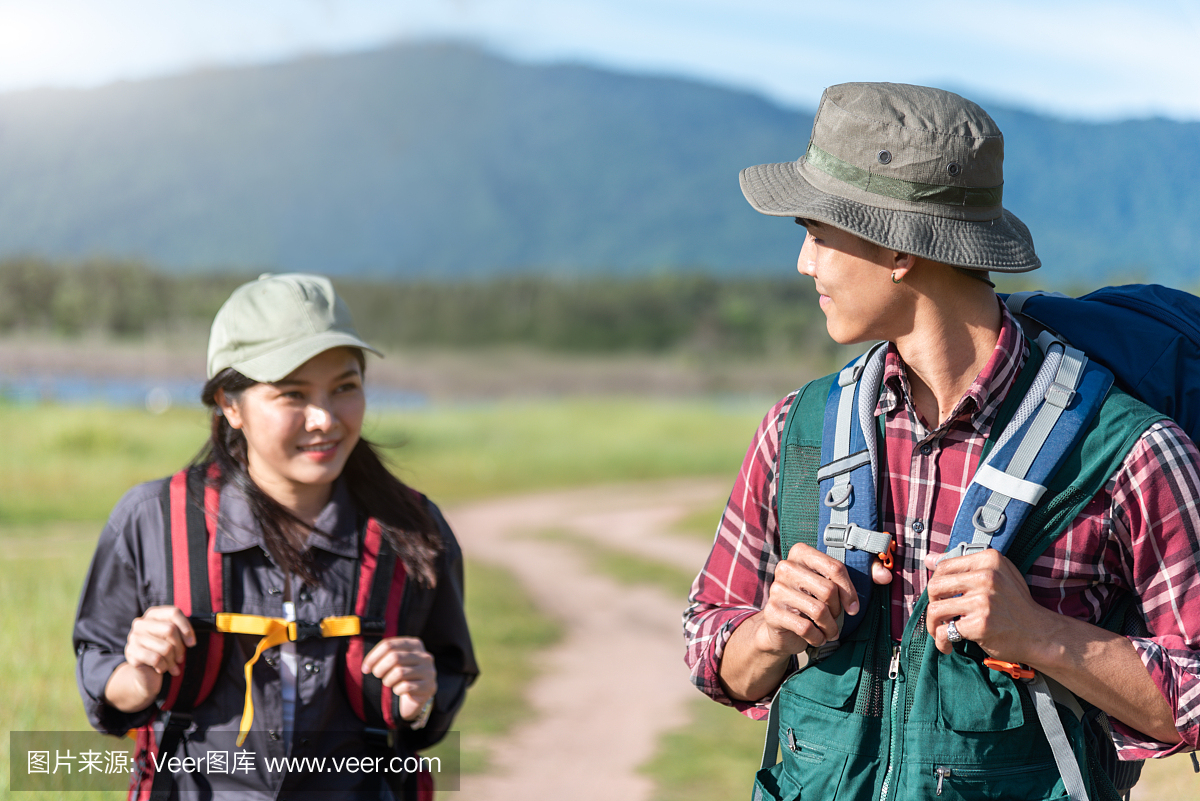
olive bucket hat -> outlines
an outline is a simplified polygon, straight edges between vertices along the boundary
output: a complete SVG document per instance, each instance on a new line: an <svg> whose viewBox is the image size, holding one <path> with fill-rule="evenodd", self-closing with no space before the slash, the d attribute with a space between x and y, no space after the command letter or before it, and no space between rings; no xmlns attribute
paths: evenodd
<svg viewBox="0 0 1200 801"><path fill-rule="evenodd" d="M211 328L206 372L210 379L230 366L252 380L265 383L279 381L313 357L329 349L346 346L380 353L359 338L346 305L336 294L329 279L319 275L295 273L267 274L237 288L218 311Z"/></svg>
<svg viewBox="0 0 1200 801"><path fill-rule="evenodd" d="M758 165L741 171L741 187L749 203L762 214L815 220L839 228L884 247L967 269L1019 273L1041 267L1028 228L1002 205L1003 134L983 108L955 94L934 88L889 83L846 83L824 90L806 153L795 162Z"/></svg>

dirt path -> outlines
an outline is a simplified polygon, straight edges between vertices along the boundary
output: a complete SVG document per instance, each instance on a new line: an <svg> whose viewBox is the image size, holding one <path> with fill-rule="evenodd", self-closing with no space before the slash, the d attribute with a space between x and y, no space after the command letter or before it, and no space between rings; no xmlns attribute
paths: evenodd
<svg viewBox="0 0 1200 801"><path fill-rule="evenodd" d="M695 696L684 665L680 617L686 599L669 597L658 588L625 586L592 570L571 544L530 537L541 530L565 531L691 571L700 569L709 547L699 540L667 533L675 521L729 492L727 480L687 480L589 489L506 498L452 509L447 516L469 557L505 567L518 578L539 608L564 622L565 637L542 656L543 672L527 691L535 716L491 746L493 773L463 778L460 801L548 798L637 800L649 798L653 785L636 770L653 755L660 733L685 723L685 704Z"/></svg>

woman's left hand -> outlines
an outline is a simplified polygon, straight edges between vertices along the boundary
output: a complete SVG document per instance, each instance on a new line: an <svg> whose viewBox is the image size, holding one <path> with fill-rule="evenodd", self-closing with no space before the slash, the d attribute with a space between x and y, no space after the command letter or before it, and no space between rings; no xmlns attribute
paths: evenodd
<svg viewBox="0 0 1200 801"><path fill-rule="evenodd" d="M419 637L391 637L380 641L365 657L362 664L362 673L376 676L399 697L400 716L406 720L415 719L428 700L437 692L437 679L433 656L427 651Z"/></svg>

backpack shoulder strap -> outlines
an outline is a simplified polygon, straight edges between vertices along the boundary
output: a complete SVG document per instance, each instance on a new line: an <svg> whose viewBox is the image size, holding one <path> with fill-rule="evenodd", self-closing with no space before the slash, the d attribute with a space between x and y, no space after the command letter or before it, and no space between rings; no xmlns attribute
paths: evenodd
<svg viewBox="0 0 1200 801"><path fill-rule="evenodd" d="M1008 421L997 420L992 430L1002 427L1002 431L977 468L956 515L947 552L948 557L993 548L1006 553L1015 536L1047 490L1047 482L1058 474L1104 403L1113 382L1112 374L1077 350L1061 342L1048 333L1042 333L1022 373L1037 369L1035 377ZM1018 393L1015 385L1009 399Z"/></svg>
<svg viewBox="0 0 1200 801"><path fill-rule="evenodd" d="M1059 537L1069 524L1106 484L1147 429L1155 423L1169 418L1114 386L1098 412L1071 453L1065 458L1063 467L1047 482L1045 494L1038 506L1029 516L1009 548L1007 555L1023 573L1027 573L1035 561Z"/></svg>
<svg viewBox="0 0 1200 801"><path fill-rule="evenodd" d="M189 619L197 631L197 645L189 649L183 675L173 682L162 708L184 711L192 709L208 696L217 678L224 649L224 637L214 630L215 613L226 611L226 587L227 559L215 550L219 504L219 491L213 481L217 475L215 465L197 465L175 474L163 491L163 511L168 524L165 528L165 553L169 564L168 583L174 603Z"/></svg>
<svg viewBox="0 0 1200 801"><path fill-rule="evenodd" d="M344 687L354 712L370 726L382 729L395 729L399 723L398 699L376 676L362 674L362 661L373 646L382 639L398 635L406 596L407 570L385 534L379 520L371 518L361 525L359 570L354 591L354 614L360 618L361 635L350 637L347 644L344 671Z"/></svg>
<svg viewBox="0 0 1200 801"><path fill-rule="evenodd" d="M950 551L962 553L993 546L1006 553L1024 574L1032 565L1104 485L1148 425L1164 417L1112 387L1112 375L1104 368L1090 364L1082 354L1043 334L1039 338L1040 349L1046 353L1027 394L973 478L955 522ZM1059 717L1054 689L1042 675L1029 672L1025 677L1032 702L1071 800L1085 801L1088 797L1083 774Z"/></svg>
<svg viewBox="0 0 1200 801"><path fill-rule="evenodd" d="M226 610L230 561L215 550L219 502L215 465L194 465L175 474L165 484L161 497L164 526L163 530L168 592L173 602L188 618L197 634L195 646L187 649L183 670L179 677L165 676L160 706L165 715L161 741L156 743L152 726L148 724L138 732L140 771L135 772L131 798L167 799L173 782L169 773L155 773L150 757L158 753L174 753L184 732L191 725L191 711L210 694L220 672L224 651L224 637L214 628L215 614Z"/></svg>
<svg viewBox="0 0 1200 801"><path fill-rule="evenodd" d="M778 498L782 556L797 542L806 542L845 564L860 598L860 614L843 618L841 630L844 637L853 631L866 613L871 592L870 561L877 554L885 554L891 549L892 535L878 531L877 454L875 411L886 352L885 343L879 343L837 374L812 382L800 390L789 409L780 451Z"/></svg>

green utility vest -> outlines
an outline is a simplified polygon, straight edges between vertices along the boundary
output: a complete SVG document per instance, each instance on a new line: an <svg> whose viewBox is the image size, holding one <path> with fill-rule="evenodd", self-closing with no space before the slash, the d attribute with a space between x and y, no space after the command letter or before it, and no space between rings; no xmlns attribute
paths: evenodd
<svg viewBox="0 0 1200 801"><path fill-rule="evenodd" d="M926 594L918 602L898 645L892 640L889 587L875 586L863 621L834 653L785 679L775 701L782 761L758 773L753 799L897 800L1058 799L1068 797L1028 692L1021 682L981 664L986 655L974 642L960 642L950 656L939 653L925 629ZM1147 427L1165 417L1115 388L1015 539L1007 555L1024 573L1107 482ZM818 473L826 399L834 376L813 381L800 390L790 410L780 452L778 504L782 554L799 541L818 547ZM1119 798L1100 755L1086 745L1085 729L1108 727L1102 712L1077 701L1070 710L1059 701L1058 711L1093 800ZM983 457L1014 413L1042 361L1036 346L1001 409ZM1105 625L1119 631L1134 599L1128 598L1109 612Z"/></svg>

